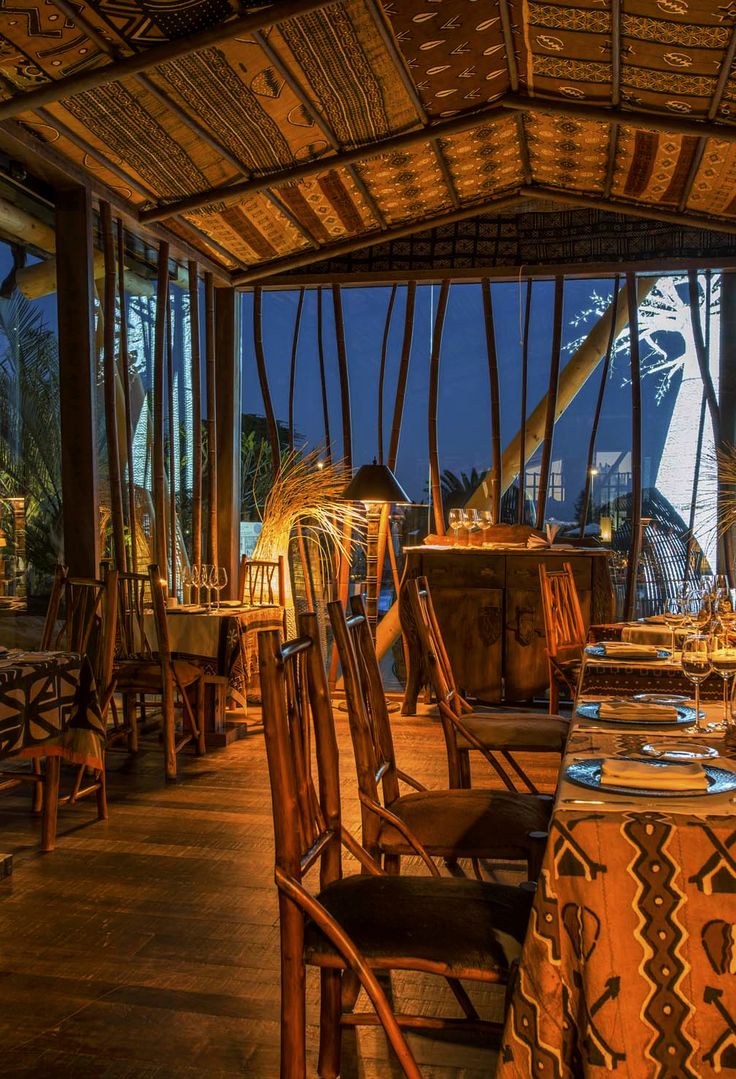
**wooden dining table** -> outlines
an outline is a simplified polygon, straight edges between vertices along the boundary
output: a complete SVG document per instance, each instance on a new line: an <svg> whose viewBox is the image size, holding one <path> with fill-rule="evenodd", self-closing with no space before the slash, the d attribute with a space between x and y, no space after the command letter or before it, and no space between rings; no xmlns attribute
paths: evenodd
<svg viewBox="0 0 736 1079"><path fill-rule="evenodd" d="M571 764L588 777L598 769L593 762L614 756L654 761L652 754L684 742L698 753L716 753L704 763L734 776L736 755L726 748L723 732L669 724L602 722L576 715L572 723L530 923L507 1016L496 1079L528 1079L535 1076L575 1079L619 1075L639 1079L702 1079L736 1072L736 823L734 816L736 792L659 794L629 789L588 789L566 775ZM721 707L714 702L704 705L709 720L721 719ZM601 696L588 693L587 704Z"/></svg>

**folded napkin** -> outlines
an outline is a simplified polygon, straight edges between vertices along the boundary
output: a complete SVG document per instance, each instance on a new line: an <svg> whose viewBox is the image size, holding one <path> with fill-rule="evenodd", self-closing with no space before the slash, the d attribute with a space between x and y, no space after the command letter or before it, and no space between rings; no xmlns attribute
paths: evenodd
<svg viewBox="0 0 736 1079"><path fill-rule="evenodd" d="M606 758L602 761L601 774L601 784L615 786L663 790L708 790L708 780L702 765L696 762L657 764L644 761L616 758Z"/></svg>
<svg viewBox="0 0 736 1079"><path fill-rule="evenodd" d="M656 615L651 615L644 618L644 622L648 624L659 625L666 625L666 620L663 614L654 614Z"/></svg>
<svg viewBox="0 0 736 1079"><path fill-rule="evenodd" d="M544 536L531 533L528 538L526 545L529 549L545 549L551 546L548 538Z"/></svg>
<svg viewBox="0 0 736 1079"><path fill-rule="evenodd" d="M598 646L606 657L625 659L649 659L656 658L658 653L658 648L653 645L640 644L634 642L612 641L603 642Z"/></svg>
<svg viewBox="0 0 736 1079"><path fill-rule="evenodd" d="M599 720L612 719L620 721L645 722L670 722L676 719L678 714L674 706L653 703L624 700L601 701L598 711Z"/></svg>

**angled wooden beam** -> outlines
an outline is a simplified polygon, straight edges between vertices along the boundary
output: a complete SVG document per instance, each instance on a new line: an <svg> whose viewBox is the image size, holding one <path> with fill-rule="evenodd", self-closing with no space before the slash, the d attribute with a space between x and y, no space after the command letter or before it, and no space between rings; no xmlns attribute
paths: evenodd
<svg viewBox="0 0 736 1079"><path fill-rule="evenodd" d="M612 82L611 97L611 106L618 109L620 103L621 34L621 12L620 8L621 0L612 0L611 9L611 78ZM618 124L612 123L609 132L608 158L604 191L604 197L609 198L612 188L617 154L618 138Z"/></svg>
<svg viewBox="0 0 736 1079"><path fill-rule="evenodd" d="M460 202L454 180L438 140L432 138L430 144L444 181L444 183L453 206L456 210L460 208Z"/></svg>
<svg viewBox="0 0 736 1079"><path fill-rule="evenodd" d="M519 86L518 70L515 56L510 15L507 0L499 0L498 8L501 20L502 31L505 49L507 66L509 75L509 82L512 92L518 92Z"/></svg>
<svg viewBox="0 0 736 1079"><path fill-rule="evenodd" d="M552 453L558 394L564 294L564 277L560 275L555 278L554 306L550 365L549 386L546 401L546 408L536 515L536 526L539 531L544 525L552 458Z"/></svg>
<svg viewBox="0 0 736 1079"><path fill-rule="evenodd" d="M257 30L278 24L327 6L327 0L281 0L281 2L204 30L153 46L140 53L124 57L104 66L85 70L51 82L26 93L17 95L0 104L0 121L12 118L26 111L89 91L103 85L145 72L155 67L213 46L237 36L247 36Z"/></svg>
<svg viewBox="0 0 736 1079"><path fill-rule="evenodd" d="M323 247L321 253L324 259L341 256L373 245L387 242L449 224L486 212L500 212L517 204L517 188L514 192L490 201L466 206L458 210L424 217L407 224L388 229L384 232L373 231L358 238ZM263 264L241 273L235 273L232 278L233 285L240 287L261 281L277 273L311 264L315 261L314 253L308 252Z"/></svg>
<svg viewBox="0 0 736 1079"><path fill-rule="evenodd" d="M632 465L632 503L630 516L631 530L631 538L626 578L626 588L624 606L624 619L633 620L636 606L636 583L642 547L642 433L641 410L641 383L638 308L636 296L636 279L634 273L626 273L626 283L630 344L632 439L631 457Z"/></svg>
<svg viewBox="0 0 736 1079"><path fill-rule="evenodd" d="M635 204L619 199L604 199L563 191L552 187L537 184L518 189L521 196L552 201L565 205L591 208L606 212L652 220L657 220L687 228L700 228L731 235L736 234L736 222L731 222L700 214L683 214L672 211L663 210L648 204Z"/></svg>

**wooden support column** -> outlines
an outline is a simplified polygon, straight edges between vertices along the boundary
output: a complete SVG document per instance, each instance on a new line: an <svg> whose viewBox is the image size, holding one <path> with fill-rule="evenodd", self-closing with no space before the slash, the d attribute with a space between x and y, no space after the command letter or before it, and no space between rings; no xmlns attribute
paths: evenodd
<svg viewBox="0 0 736 1079"><path fill-rule="evenodd" d="M62 487L65 561L73 575L97 576L100 561L99 500L97 469L96 372L93 313L94 282L93 277L92 210L89 191L80 186L57 190L56 209L57 288L58 332L59 348Z"/></svg>
<svg viewBox="0 0 736 1079"><path fill-rule="evenodd" d="M720 337L719 350L719 391L720 437L721 445L736 446L736 366L734 359L736 352L734 345L736 330L736 273L721 273ZM733 553L736 538L731 529L724 537L723 549L725 565L718 567L719 571L728 574L731 587L736 585L736 568L733 563ZM721 482L718 486L719 505L718 509L720 514L722 501L726 493Z"/></svg>
<svg viewBox="0 0 736 1079"><path fill-rule="evenodd" d="M217 529L218 564L227 568L228 584L222 595L231 598L236 597L240 554L240 454L241 432L240 369L240 295L233 289L215 289L215 348L217 425L216 429Z"/></svg>

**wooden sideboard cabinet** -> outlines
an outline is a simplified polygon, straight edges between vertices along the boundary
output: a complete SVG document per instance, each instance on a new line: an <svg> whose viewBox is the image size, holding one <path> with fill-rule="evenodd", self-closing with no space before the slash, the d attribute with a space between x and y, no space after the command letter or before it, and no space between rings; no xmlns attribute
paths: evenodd
<svg viewBox="0 0 736 1079"><path fill-rule="evenodd" d="M404 583L411 578L426 576L456 681L462 693L489 703L526 701L548 688L548 674L539 578L539 564L559 570L566 561L572 565L586 628L592 623L610 623L613 610L613 598L608 569L609 552L604 548L546 549L482 549L427 546L408 548L399 601L401 625L407 644L407 683L403 708L404 715L415 713L418 694L427 681Z"/></svg>

